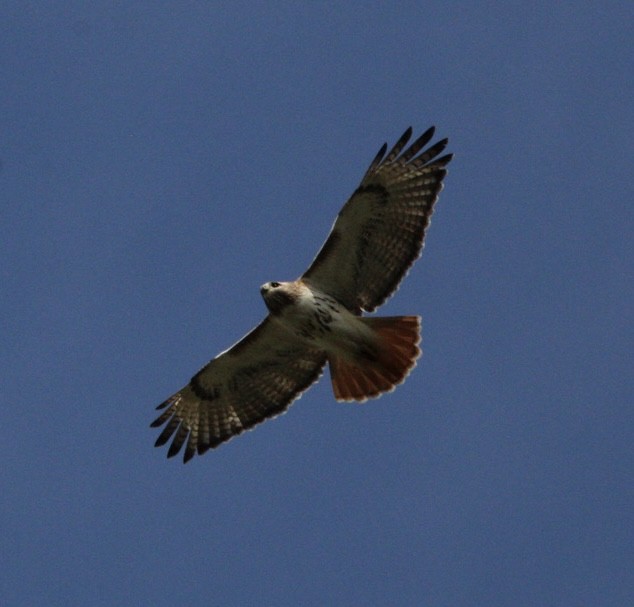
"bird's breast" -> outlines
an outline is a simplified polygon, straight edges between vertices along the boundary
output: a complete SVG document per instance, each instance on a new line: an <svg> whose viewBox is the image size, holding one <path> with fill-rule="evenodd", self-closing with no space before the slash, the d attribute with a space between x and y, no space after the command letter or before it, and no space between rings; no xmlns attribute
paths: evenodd
<svg viewBox="0 0 634 607"><path fill-rule="evenodd" d="M365 335L366 329L359 317L353 314L333 298L325 294L313 291L308 291L283 310L276 320L284 325L285 329L291 331L295 336L308 343L313 347L327 351L345 349L349 348L351 343L365 342L368 336Z"/></svg>

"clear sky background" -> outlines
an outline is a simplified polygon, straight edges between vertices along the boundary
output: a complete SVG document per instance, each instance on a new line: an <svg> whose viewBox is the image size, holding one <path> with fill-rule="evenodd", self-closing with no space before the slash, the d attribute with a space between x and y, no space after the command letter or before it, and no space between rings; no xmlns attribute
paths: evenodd
<svg viewBox="0 0 634 607"><path fill-rule="evenodd" d="M634 433L632 360L634 92L634 5L624 2L496 3L8 2L0 7L0 304L2 403L0 410L0 518L2 529L0 593L4 605L247 605L622 606L634 604ZM294 279L306 268L382 142L392 142L411 124L418 133L434 123L455 154L420 260L382 314L422 314L425 354L406 383L391 394L364 405L335 403L327 375L286 413L185 466L152 446L158 432L149 428L157 404L185 384L197 369L248 331L266 314L258 289L264 281Z"/></svg>

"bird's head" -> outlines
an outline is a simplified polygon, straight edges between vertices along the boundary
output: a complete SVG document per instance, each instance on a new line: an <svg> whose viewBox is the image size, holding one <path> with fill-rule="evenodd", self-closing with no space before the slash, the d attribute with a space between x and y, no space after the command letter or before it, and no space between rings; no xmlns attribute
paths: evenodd
<svg viewBox="0 0 634 607"><path fill-rule="evenodd" d="M285 307L294 303L296 299L295 289L293 287L293 283L272 281L264 284L260 287L260 292L269 310L273 314L280 314Z"/></svg>

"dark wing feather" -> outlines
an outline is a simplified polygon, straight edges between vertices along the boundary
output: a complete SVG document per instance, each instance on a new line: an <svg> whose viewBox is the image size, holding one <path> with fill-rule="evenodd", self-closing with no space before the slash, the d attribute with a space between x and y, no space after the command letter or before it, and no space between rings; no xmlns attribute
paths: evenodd
<svg viewBox="0 0 634 607"><path fill-rule="evenodd" d="M393 293L408 270L421 253L425 232L447 171L445 167L452 158L451 154L438 157L448 144L445 138L423 151L434 135L433 126L406 148L413 131L409 127L386 156L387 144L383 145L364 176L360 185L341 210L325 243L302 278L311 285L333 296L355 312L372 311L381 304Z"/></svg>
<svg viewBox="0 0 634 607"><path fill-rule="evenodd" d="M175 456L184 445L184 463L196 453L202 454L259 423L285 411L296 398L320 377L325 361L324 352L309 349L290 334L280 332L272 321L268 318L231 348L217 356L194 376L188 385L157 407L165 410L150 426L157 427L165 425L155 444L161 447L173 437L167 457Z"/></svg>

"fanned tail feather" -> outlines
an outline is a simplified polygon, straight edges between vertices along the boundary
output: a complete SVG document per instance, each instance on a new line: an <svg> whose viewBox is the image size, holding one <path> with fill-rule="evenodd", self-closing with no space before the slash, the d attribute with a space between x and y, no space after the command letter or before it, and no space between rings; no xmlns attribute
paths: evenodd
<svg viewBox="0 0 634 607"><path fill-rule="evenodd" d="M421 353L419 346L421 321L419 316L404 316L400 317L370 317L360 319L372 329L376 337L375 347L349 357L332 355L328 358L334 394L338 401L363 401L392 390L405 379L416 364L417 359Z"/></svg>

